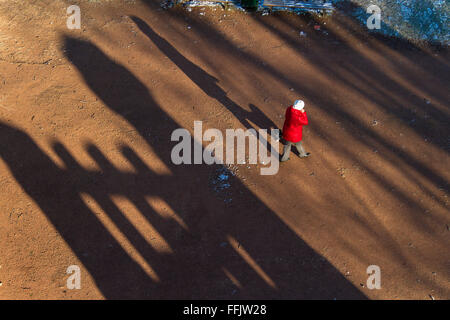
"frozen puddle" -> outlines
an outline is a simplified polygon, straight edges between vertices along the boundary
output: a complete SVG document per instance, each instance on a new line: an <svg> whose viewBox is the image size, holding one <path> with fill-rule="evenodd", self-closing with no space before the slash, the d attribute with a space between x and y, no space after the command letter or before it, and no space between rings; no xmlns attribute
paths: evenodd
<svg viewBox="0 0 450 320"><path fill-rule="evenodd" d="M220 167L213 172L210 178L210 184L217 195L226 203L232 203L231 192L231 178L235 175L225 167Z"/></svg>

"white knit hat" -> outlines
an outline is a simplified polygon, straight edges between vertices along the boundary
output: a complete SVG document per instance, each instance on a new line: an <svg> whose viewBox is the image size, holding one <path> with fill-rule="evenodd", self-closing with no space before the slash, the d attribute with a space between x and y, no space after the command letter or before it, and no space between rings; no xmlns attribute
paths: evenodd
<svg viewBox="0 0 450 320"><path fill-rule="evenodd" d="M304 107L304 101L300 100L296 100L293 106L294 109L298 110L302 110Z"/></svg>

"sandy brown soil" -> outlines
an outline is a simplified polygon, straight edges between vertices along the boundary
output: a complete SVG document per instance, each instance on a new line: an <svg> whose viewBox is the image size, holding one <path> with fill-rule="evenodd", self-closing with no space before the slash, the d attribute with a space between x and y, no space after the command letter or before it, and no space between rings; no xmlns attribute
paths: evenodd
<svg viewBox="0 0 450 320"><path fill-rule="evenodd" d="M449 52L374 37L340 14L326 19L280 14L264 16L219 10L161 10L157 2L110 1L104 2L76 1L82 9L82 30L67 30L65 1L0 1L0 299L198 298L377 299L450 299L449 144ZM285 107L301 96L305 100L310 121L304 132L304 145L313 155L305 160L292 155L290 161L283 163L277 176L260 176L259 165L232 165L228 169L236 174L230 180L231 187L219 192L213 182L222 166L192 165L174 166L170 159L172 131L183 126L192 132L194 120L202 120L205 128L282 127ZM81 290L66 289L68 265L79 265L82 276ZM381 290L368 290L366 269L370 264L381 267Z"/></svg>

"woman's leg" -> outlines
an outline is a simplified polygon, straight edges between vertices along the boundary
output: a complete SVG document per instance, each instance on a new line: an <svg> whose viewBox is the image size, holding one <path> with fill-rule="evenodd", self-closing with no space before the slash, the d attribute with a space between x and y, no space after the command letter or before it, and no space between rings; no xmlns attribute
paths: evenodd
<svg viewBox="0 0 450 320"><path fill-rule="evenodd" d="M296 148L299 153L300 157L306 157L310 154L306 152L303 147L302 142L302 141L299 142L294 144Z"/></svg>
<svg viewBox="0 0 450 320"><path fill-rule="evenodd" d="M281 162L283 162L289 160L289 157L292 143L288 141L286 141L286 143L284 147L283 156L282 154Z"/></svg>

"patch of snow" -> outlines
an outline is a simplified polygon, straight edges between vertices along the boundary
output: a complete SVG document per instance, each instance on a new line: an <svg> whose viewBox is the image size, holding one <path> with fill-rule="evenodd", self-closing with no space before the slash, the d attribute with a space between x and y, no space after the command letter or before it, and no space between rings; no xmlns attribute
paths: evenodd
<svg viewBox="0 0 450 320"><path fill-rule="evenodd" d="M450 38L450 33L448 21L448 16L450 12L450 2L445 0L429 0L425 1L413 0L330 0L338 9L341 4L352 2L357 6L352 12L345 12L358 20L361 24L365 25L370 14L366 12L367 7L372 4L377 5L381 10L381 15L382 25L380 30L371 30L371 32L377 32L389 36L393 36L403 38L410 40L419 40L436 41L448 45Z"/></svg>
<svg viewBox="0 0 450 320"><path fill-rule="evenodd" d="M343 4L351 2L356 5L352 12L345 12L359 21L362 25L366 25L367 20L370 15L366 11L367 7L374 4L381 8L382 26L380 30L371 30L368 32L376 32L389 36L393 36L403 38L410 40L425 40L442 43L448 45L450 41L450 27L448 21L448 16L450 12L450 1L446 0L341 0L330 0L323 3L333 8L343 8ZM259 0L258 10L264 16L276 11L290 11L300 15L306 12L321 13L328 13L333 10L322 10L303 8L272 7L269 11L268 8L263 6L264 0ZM224 7L221 3L210 1L193 0L181 3L190 11L192 7ZM226 4L237 10L244 10L240 5L240 1L231 1ZM163 7L170 7L172 2L165 0Z"/></svg>

